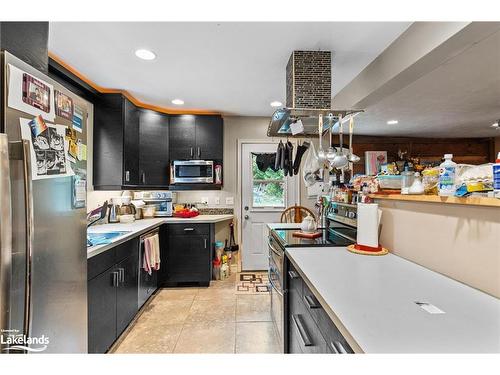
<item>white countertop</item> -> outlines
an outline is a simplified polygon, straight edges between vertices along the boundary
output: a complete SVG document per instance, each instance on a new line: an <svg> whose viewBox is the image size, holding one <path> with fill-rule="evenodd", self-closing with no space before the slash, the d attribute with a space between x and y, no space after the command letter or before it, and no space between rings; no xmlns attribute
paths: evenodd
<svg viewBox="0 0 500 375"><path fill-rule="evenodd" d="M350 253L343 247L320 247L316 248L296 248L286 249L287 253L320 301L328 305L325 309L336 324L341 323L340 331L347 331L349 335L346 339L366 353L500 353L500 300L496 298L392 254L384 256L367 256ZM434 305L445 312L445 314L429 314L414 302L426 302Z"/></svg>
<svg viewBox="0 0 500 375"><path fill-rule="evenodd" d="M234 219L234 215L225 214L227 215L202 215L192 218L179 218L173 217L146 219L138 220L132 223L101 224L92 226L87 229L88 233L99 233L117 231L127 231L128 233L113 239L111 243L103 245L92 246L87 248L87 259L88 259L105 251L130 239L138 236L163 224L188 223L217 223Z"/></svg>

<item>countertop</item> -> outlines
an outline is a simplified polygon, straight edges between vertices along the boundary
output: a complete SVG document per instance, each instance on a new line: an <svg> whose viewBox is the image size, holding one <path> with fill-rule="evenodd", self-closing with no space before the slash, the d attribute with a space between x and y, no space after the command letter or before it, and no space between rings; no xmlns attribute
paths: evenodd
<svg viewBox="0 0 500 375"><path fill-rule="evenodd" d="M234 219L234 215L200 215L193 218L177 218L173 217L146 219L138 220L132 223L124 224L126 223L105 224L91 226L86 230L90 233L99 233L115 231L127 231L128 233L113 239L111 243L103 245L92 246L87 248L87 259L88 259L105 251L130 239L140 235L163 224L188 223L200 224L201 223L217 223Z"/></svg>
<svg viewBox="0 0 500 375"><path fill-rule="evenodd" d="M354 254L341 247L325 247L321 248L300 248L286 249L286 253L330 316L356 352L373 353L500 353L500 300L494 297L392 254L384 256L367 256ZM422 309L414 302L427 302L446 312L443 314L432 314Z"/></svg>

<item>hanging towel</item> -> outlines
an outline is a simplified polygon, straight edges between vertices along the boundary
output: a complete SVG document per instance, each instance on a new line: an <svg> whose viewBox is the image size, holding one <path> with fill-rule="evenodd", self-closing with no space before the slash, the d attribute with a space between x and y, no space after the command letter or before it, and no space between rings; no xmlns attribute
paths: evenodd
<svg viewBox="0 0 500 375"><path fill-rule="evenodd" d="M151 244L149 240L149 237L148 237L144 239L144 243L143 262L143 269L150 275L152 274L151 249Z"/></svg>
<svg viewBox="0 0 500 375"><path fill-rule="evenodd" d="M153 270L158 271L160 268L160 249L159 238L158 234L157 234L148 238L150 242L150 246L152 250L152 258L151 266Z"/></svg>

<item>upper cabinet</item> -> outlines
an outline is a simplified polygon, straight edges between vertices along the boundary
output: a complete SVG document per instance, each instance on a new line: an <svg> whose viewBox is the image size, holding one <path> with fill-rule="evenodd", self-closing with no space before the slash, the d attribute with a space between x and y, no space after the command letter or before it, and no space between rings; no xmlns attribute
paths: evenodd
<svg viewBox="0 0 500 375"><path fill-rule="evenodd" d="M169 133L170 155L170 160L202 159L203 160L217 160L222 161L223 157L223 122L222 117L213 115L174 115L170 117Z"/></svg>
<svg viewBox="0 0 500 375"><path fill-rule="evenodd" d="M101 190L135 188L164 188L168 186L169 167L168 144L168 115L149 110L139 109L121 94L108 94L103 96L95 106L93 163L94 189Z"/></svg>

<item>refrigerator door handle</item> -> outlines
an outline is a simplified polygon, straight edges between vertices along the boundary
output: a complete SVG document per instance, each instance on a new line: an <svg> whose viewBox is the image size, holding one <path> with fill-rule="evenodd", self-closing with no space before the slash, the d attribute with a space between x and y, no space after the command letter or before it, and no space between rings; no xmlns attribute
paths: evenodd
<svg viewBox="0 0 500 375"><path fill-rule="evenodd" d="M12 268L12 219L11 196L9 158L8 145L8 139L6 134L0 134L0 331L9 329L10 297L10 283ZM7 348L7 344L0 342L0 350L2 351Z"/></svg>

